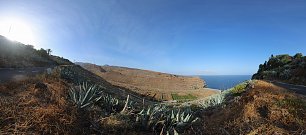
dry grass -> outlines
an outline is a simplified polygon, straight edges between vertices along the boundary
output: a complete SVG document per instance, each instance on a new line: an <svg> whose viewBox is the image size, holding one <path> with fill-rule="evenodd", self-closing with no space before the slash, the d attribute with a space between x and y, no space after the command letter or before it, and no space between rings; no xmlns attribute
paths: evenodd
<svg viewBox="0 0 306 135"><path fill-rule="evenodd" d="M68 90L72 85L61 79L60 80L58 75L42 75L36 78L32 78L19 82L11 82L3 84L0 84L0 134L70 134L119 134L123 133L130 134L144 134L134 129L134 126L130 120L129 116L110 116L104 117L100 109L94 108L86 110L78 110L68 99Z"/></svg>
<svg viewBox="0 0 306 135"><path fill-rule="evenodd" d="M299 134L306 131L306 101L304 96L294 94L289 92L284 89L263 81L256 81L254 89L247 90L238 101L233 101L223 108L218 108L215 110L206 111L202 116L205 121L204 122L197 132L197 133L206 132L202 134L226 134L227 132L231 134ZM288 100L293 102L285 102L279 103L282 101L286 101Z"/></svg>
<svg viewBox="0 0 306 135"><path fill-rule="evenodd" d="M68 87L66 83L61 81L48 79L42 80L35 78L20 82L14 82L2 84L0 88L0 133L3 134L62 134L81 133L83 129L82 127L77 127L77 115L75 110L72 105L67 102L66 97L66 92ZM39 82L47 86L46 88L34 86Z"/></svg>
<svg viewBox="0 0 306 135"><path fill-rule="evenodd" d="M20 82L13 82L0 85L0 134L136 134L153 134L142 131L135 126L133 115L121 115L119 114L102 117L100 110L96 108L86 111L82 111L75 109L73 105L67 100L67 91L70 86L70 84L63 81L55 76L42 76L38 78L30 79ZM306 131L306 101L305 96L297 95L286 90L263 81L256 81L254 89L249 89L238 98L228 103L226 107L222 108L217 108L200 113L202 123L191 128L186 134L248 134L252 135L259 134L300 134Z"/></svg>

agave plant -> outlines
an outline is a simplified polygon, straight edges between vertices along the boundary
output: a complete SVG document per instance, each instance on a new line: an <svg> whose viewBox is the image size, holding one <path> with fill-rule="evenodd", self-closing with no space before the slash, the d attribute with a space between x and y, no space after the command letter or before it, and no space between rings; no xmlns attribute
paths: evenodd
<svg viewBox="0 0 306 135"><path fill-rule="evenodd" d="M104 94L101 99L100 102L100 107L106 110L106 113L109 113L116 112L123 108L124 104L124 102L123 101L111 96L112 95L106 94Z"/></svg>
<svg viewBox="0 0 306 135"><path fill-rule="evenodd" d="M222 104L224 101L225 97L227 93L228 92L223 92L221 93L212 95L208 97L203 100L199 101L199 103L200 107L205 108L203 109L210 107L216 106Z"/></svg>
<svg viewBox="0 0 306 135"><path fill-rule="evenodd" d="M100 86L94 85L90 85L87 83L83 83L78 86L74 87L71 87L69 91L69 96L71 100L77 107L82 109L87 107L91 105L97 101L101 99L102 96L101 95L102 91Z"/></svg>
<svg viewBox="0 0 306 135"><path fill-rule="evenodd" d="M198 120L198 118L194 117L192 114L191 110L187 108L183 110L179 109L170 109L165 106L161 105L157 105L155 106L149 107L144 109L139 113L138 113L136 118L136 122L138 122L142 128L147 129L145 130L152 129L153 131L157 131L157 129L161 129L160 134L178 135L179 132L183 131L187 128L192 124Z"/></svg>
<svg viewBox="0 0 306 135"><path fill-rule="evenodd" d="M176 135L180 132L184 131L185 130L198 120L198 118L193 116L190 109L187 108L187 109L181 111L181 109L177 110L172 110L170 114L169 112L166 116L166 118L163 124L163 128L161 132L161 133L166 132L166 134L172 134Z"/></svg>
<svg viewBox="0 0 306 135"><path fill-rule="evenodd" d="M156 105L158 106L154 106L146 108L145 108L138 113L136 118L136 122L140 124L142 128L145 128L147 130L151 128L155 128L159 122L163 120L163 116L166 110L166 107L161 105Z"/></svg>

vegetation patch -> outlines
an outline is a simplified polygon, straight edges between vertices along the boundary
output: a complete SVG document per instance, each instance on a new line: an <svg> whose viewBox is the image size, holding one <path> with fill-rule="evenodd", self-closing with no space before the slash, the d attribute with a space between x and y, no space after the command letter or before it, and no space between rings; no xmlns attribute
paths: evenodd
<svg viewBox="0 0 306 135"><path fill-rule="evenodd" d="M273 56L272 54L268 61L266 61L262 64L260 64L257 73L253 75L252 79L256 79L273 80L302 85L306 85L306 69L305 71L306 65L306 57L305 55L304 57L302 53L298 53L293 56L286 54Z"/></svg>
<svg viewBox="0 0 306 135"><path fill-rule="evenodd" d="M241 83L235 86L229 90L232 95L235 96L240 96L242 92L243 93L244 92L249 82L247 81L242 83Z"/></svg>
<svg viewBox="0 0 306 135"><path fill-rule="evenodd" d="M298 98L294 98L290 97L292 98L286 98L282 100L281 100L276 103L279 107L288 109L288 112L292 114L297 117L301 117L301 114L306 113L304 112L306 109L306 102L303 100Z"/></svg>
<svg viewBox="0 0 306 135"><path fill-rule="evenodd" d="M255 81L254 87L249 87L249 83L246 87L247 90L239 97L231 96L231 92L223 92L208 99L212 102L216 101L222 93L226 96L222 106L208 107L203 109L201 118L204 119L202 126L194 127L192 129L198 129L195 134L211 134L273 134L277 133L284 134L304 134L306 125L306 110L305 105L306 99L302 96L298 96L272 84L262 81ZM210 105L216 105L215 103Z"/></svg>
<svg viewBox="0 0 306 135"><path fill-rule="evenodd" d="M176 94L172 93L174 94L171 94L173 100L182 101L194 100L198 98L197 97L191 94L184 95L180 95L175 93Z"/></svg>

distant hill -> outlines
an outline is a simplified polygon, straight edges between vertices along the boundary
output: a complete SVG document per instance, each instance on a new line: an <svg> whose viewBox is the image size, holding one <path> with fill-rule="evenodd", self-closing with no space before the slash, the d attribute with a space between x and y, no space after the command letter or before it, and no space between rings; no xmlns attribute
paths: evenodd
<svg viewBox="0 0 306 135"><path fill-rule="evenodd" d="M0 35L0 68L11 68L32 67L44 67L62 65L69 65L74 64L67 59L66 59L56 56L51 55L48 49L46 50L42 49L38 50L34 49L32 45L26 45L19 42L9 40L6 38Z"/></svg>
<svg viewBox="0 0 306 135"><path fill-rule="evenodd" d="M201 78L195 77L182 76L164 73L138 69L124 67L112 66L100 66L92 64L86 63L75 63L103 78L107 81L114 85L122 87L127 88L143 95L149 96L159 100L170 100L175 99L175 94L183 96L194 96L194 98L207 96L217 91L209 90L204 88L205 83Z"/></svg>
<svg viewBox="0 0 306 135"><path fill-rule="evenodd" d="M252 79L258 79L273 80L285 82L289 83L306 85L306 57L305 55L304 57L302 53L297 53L296 55L292 56L291 56L287 54L273 56L273 54L269 59L269 60L264 62L264 64L259 64L259 68L257 73L253 75Z"/></svg>

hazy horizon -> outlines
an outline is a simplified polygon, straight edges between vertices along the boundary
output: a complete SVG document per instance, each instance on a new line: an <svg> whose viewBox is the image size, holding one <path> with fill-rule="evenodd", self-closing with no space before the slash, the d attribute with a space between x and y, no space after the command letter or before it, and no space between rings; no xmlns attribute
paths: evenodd
<svg viewBox="0 0 306 135"><path fill-rule="evenodd" d="M49 48L53 50L53 54L67 58L74 62L78 61L92 63L99 65L111 65L129 67L182 75L251 75L257 72L258 66L266 60L273 54L288 54L293 55L298 52L306 54L306 1L294 0L289 2L285 0L272 0L268 1L262 0L255 1L235 0L231 1L223 0L218 1L208 0L180 0L176 1L150 0L145 1L137 0L116 0L112 1L102 0L84 1L78 0L74 1L64 0L59 1L49 0L32 0L22 1L0 0L0 35L6 36L13 40L17 40L26 44L32 44L36 48Z"/></svg>

